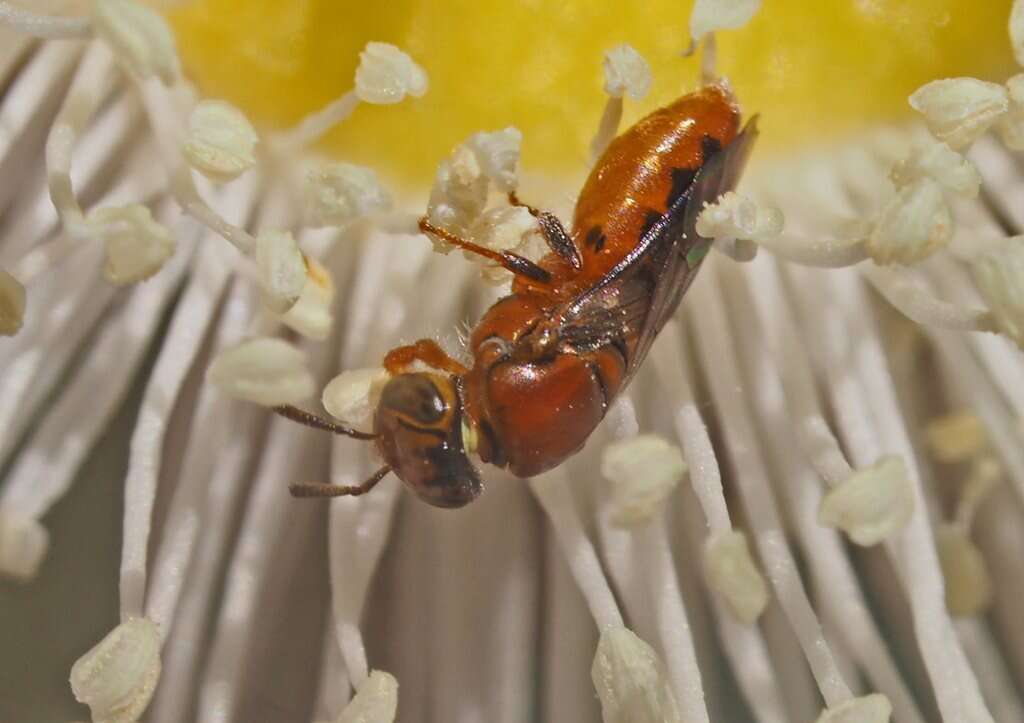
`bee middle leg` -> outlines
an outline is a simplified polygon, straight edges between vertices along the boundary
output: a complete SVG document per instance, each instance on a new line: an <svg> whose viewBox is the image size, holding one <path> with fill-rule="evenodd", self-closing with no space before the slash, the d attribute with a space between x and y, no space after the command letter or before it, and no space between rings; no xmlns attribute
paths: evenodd
<svg viewBox="0 0 1024 723"><path fill-rule="evenodd" d="M463 239L448 231L432 224L425 216L419 220L419 228L423 233L435 236L465 251L479 255L496 263L512 273L526 278L532 281L546 284L551 282L551 273L527 258L509 251L495 251Z"/></svg>

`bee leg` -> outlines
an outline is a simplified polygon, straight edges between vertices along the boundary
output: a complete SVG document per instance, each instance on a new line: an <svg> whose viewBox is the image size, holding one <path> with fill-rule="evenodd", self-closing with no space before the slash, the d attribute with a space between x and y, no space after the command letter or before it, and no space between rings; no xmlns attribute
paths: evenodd
<svg viewBox="0 0 1024 723"><path fill-rule="evenodd" d="M298 483L289 485L289 491L292 496L298 498L323 498L345 496L359 496L367 493L391 471L390 466L384 466L365 481L358 485L350 486L345 486L322 483Z"/></svg>
<svg viewBox="0 0 1024 723"><path fill-rule="evenodd" d="M542 235L550 249L557 255L570 264L574 270L580 270L582 262L579 250L557 216L549 212L543 211L522 202L514 191L508 193L509 203L514 206L524 208L532 215L537 218Z"/></svg>
<svg viewBox="0 0 1024 723"><path fill-rule="evenodd" d="M466 367L450 356L432 339L421 339L411 345L398 347L388 352L384 359L383 365L390 375L396 375L407 371L415 361L420 361L433 368L458 376L464 375L469 371Z"/></svg>
<svg viewBox="0 0 1024 723"><path fill-rule="evenodd" d="M431 224L427 217L422 217L419 222L421 232L435 236L463 250L480 255L496 263L512 273L540 283L550 283L551 275L548 271L526 258L517 254L507 251L495 251L463 239L450 232Z"/></svg>

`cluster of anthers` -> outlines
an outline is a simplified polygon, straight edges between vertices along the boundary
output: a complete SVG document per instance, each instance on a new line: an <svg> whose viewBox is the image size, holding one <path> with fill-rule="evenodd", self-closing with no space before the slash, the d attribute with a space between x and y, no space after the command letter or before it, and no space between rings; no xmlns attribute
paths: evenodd
<svg viewBox="0 0 1024 723"><path fill-rule="evenodd" d="M427 92L427 75L410 57L392 45L371 42L362 53L352 90L288 131L261 137L241 111L220 100L199 100L181 75L173 35L161 16L132 0L97 0L91 15L81 19L43 18L0 4L0 21L42 38L96 38L52 126L45 151L50 194L66 233L31 250L0 275L0 334L16 334L31 306L31 282L80 244L101 244L105 250L105 275L115 285L133 284L156 275L180 252L175 234L139 202L82 209L71 181L72 154L80 135L110 91L113 67L124 70L140 98L165 163L172 196L188 216L220 235L234 248L239 270L259 287L266 318L315 341L328 337L334 284L326 268L301 249L287 228L298 223L289 209L278 214L278 222L254 235L219 215L205 199L212 184L231 183L259 164L279 175L293 200L301 196L306 227L343 227L363 222L395 233L415 231L415 216L391 211L391 199L370 169L346 163L308 160L301 154L363 103L388 104ZM982 134L995 127L1009 149L1024 150L1024 74L1002 86L965 77L927 83L909 98L932 133L892 166L892 192L872 218L854 223L856 234L823 241L789 235L779 211L730 192L702 211L696 230L735 260L750 261L760 246L797 264L827 268L863 264L863 273L892 305L922 325L1002 333L1024 348L1024 238L954 239L952 203L979 195L980 174L965 153ZM683 449L639 431L619 409L618 440L604 450L602 472L611 483L612 525L642 528L688 471L709 529L704 545L705 581L732 620L724 636L741 647L751 641L742 630L758 621L771 595L743 532L733 528L707 431L685 380L672 386ZM910 576L914 558L892 540L910 521L916 500L903 458L889 455L854 469L831 431L796 329L788 319L763 316L769 353L777 360L800 446L830 488L817 509L819 523L840 529L859 545L885 544ZM703 708L701 701L676 701L664 664L649 646L629 630L610 590L559 471L531 483L569 556L572 571L602 632L592 674L607 720L677 721ZM535 258L543 252L535 218L524 208L490 201L516 191L521 132L511 128L474 134L440 163L426 213L432 225L487 247ZM142 613L151 502L139 503L145 490L128 494L140 522L126 532L126 549L142 549L122 563L122 623L74 666L71 687L99 721L133 721L143 712L158 682L163 629ZM975 418L945 420L930 433L938 457L971 462L972 471L953 520L939 530L938 545L950 609L967 615L984 607L991 583L968 534L975 508L999 471ZM884 695L853 696L825 645L797 576L795 561L778 541L779 520L751 520L761 557L772 570L771 581L787 615L815 633L800 639L827 705L818 721L887 721L893 706ZM272 334L258 334L216 356L207 378L233 397L271 406L306 402L316 391L315 377L300 348ZM641 100L651 85L650 68L635 50L624 44L604 56L607 104L591 147L595 159L618 132L625 96ZM362 643L339 625L345 658L363 672L355 697L340 715L339 721L392 721L397 707L397 683L388 673L367 671ZM330 416L365 429L387 374L379 366L345 371L322 389L322 403ZM937 300L911 276L911 269L944 250L969 263L986 309L964 308ZM7 572L31 578L46 551L46 533L30 515L18 517L7 504L0 527ZM704 46L705 75L714 76L714 32L743 26L759 8L759 0L698 0L691 19L692 37ZM754 271L754 308L767 309L784 302L775 276ZM1017 1L1009 28L1018 59L1024 64L1024 2ZM700 674L692 658L671 661L674 677ZM656 348L652 355L657 374L666 376L675 360ZM508 271L485 264L481 273L490 283L507 283ZM431 236L437 252L453 250L441 237ZM641 544L668 544L653 537Z"/></svg>

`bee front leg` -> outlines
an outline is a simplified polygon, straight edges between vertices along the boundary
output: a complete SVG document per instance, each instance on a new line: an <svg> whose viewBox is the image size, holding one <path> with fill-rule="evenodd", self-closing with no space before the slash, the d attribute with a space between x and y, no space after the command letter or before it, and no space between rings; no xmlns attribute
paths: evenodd
<svg viewBox="0 0 1024 723"><path fill-rule="evenodd" d="M524 208L537 219L542 235L550 249L561 258L569 263L572 268L577 271L581 268L582 262L579 250L557 216L549 212L543 211L522 202L514 191L508 194L509 203L514 206Z"/></svg>
<svg viewBox="0 0 1024 723"><path fill-rule="evenodd" d="M419 222L419 228L423 233L435 236L465 251L479 255L496 263L512 273L532 281L546 284L551 282L551 273L527 258L509 251L493 251L470 241L465 240L446 230L432 224L426 217L422 217Z"/></svg>
<svg viewBox="0 0 1024 723"><path fill-rule="evenodd" d="M408 371L414 362L419 361L433 368L458 376L464 375L469 371L466 367L449 355L433 339L421 339L413 344L395 348L388 352L384 359L383 365L390 375L396 375Z"/></svg>

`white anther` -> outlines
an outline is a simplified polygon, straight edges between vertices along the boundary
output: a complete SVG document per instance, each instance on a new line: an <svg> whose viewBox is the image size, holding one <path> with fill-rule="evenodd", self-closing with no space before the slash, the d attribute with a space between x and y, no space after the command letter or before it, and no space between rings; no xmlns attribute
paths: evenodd
<svg viewBox="0 0 1024 723"><path fill-rule="evenodd" d="M650 90L652 82L651 68L645 58L629 44L622 44L605 52L603 64L605 81L604 90L610 96L619 98L627 94L634 100L642 100Z"/></svg>
<svg viewBox="0 0 1024 723"><path fill-rule="evenodd" d="M359 688L356 694L342 712L336 723L391 723L395 720L398 703L398 682L390 673L374 670Z"/></svg>
<svg viewBox="0 0 1024 723"><path fill-rule="evenodd" d="M428 205L428 218L432 224L458 235L466 234L485 208L488 194L488 178L483 172L476 154L465 145L459 145L453 152L450 157L439 165ZM431 235L436 251L446 254L452 250L452 245Z"/></svg>
<svg viewBox="0 0 1024 723"><path fill-rule="evenodd" d="M476 219L468 231L469 235L475 243L495 251L508 250L531 259L535 256L543 255L542 247L547 248L539 238L536 219L523 207L498 207L486 211ZM507 283L512 277L512 273L499 266L491 263L477 255L466 252L466 257L475 262L482 262L481 274L487 282L495 284Z"/></svg>
<svg viewBox="0 0 1024 723"><path fill-rule="evenodd" d="M971 78L965 77L933 81L921 87L909 97L910 105L924 116L929 129L934 136L954 150L961 150L968 147L983 134L1008 110L1009 104L1007 89L1000 85Z"/></svg>
<svg viewBox="0 0 1024 723"><path fill-rule="evenodd" d="M394 45L380 42L370 42L360 54L360 62L355 75L355 92L361 101L373 104L392 104L400 102L408 95L421 98L428 90L428 79L424 70L412 60L410 56Z"/></svg>
<svg viewBox="0 0 1024 723"><path fill-rule="evenodd" d="M1024 0L1014 0L1009 21L1009 32L1013 49L1018 65L1024 66Z"/></svg>
<svg viewBox="0 0 1024 723"><path fill-rule="evenodd" d="M506 193L516 190L518 183L518 173L523 135L517 128L511 126L502 130L490 132L479 132L472 135L465 144L476 154L482 173L490 179L498 190Z"/></svg>
<svg viewBox="0 0 1024 723"><path fill-rule="evenodd" d="M307 205L307 222L314 227L339 226L361 216L387 210L392 206L392 198L379 182L376 173L368 168L348 163L336 162L319 164L307 173L305 186Z"/></svg>
<svg viewBox="0 0 1024 723"><path fill-rule="evenodd" d="M1017 236L1006 239L995 248L981 255L972 265L973 275L976 285L990 310L1001 332L1010 338L1020 347L1024 349L1024 236Z"/></svg>
<svg viewBox="0 0 1024 723"><path fill-rule="evenodd" d="M296 303L306 284L308 275L306 260L292 234L283 231L271 230L260 233L256 240L256 260L258 279L264 303L269 310L275 313L283 314Z"/></svg>
<svg viewBox="0 0 1024 723"><path fill-rule="evenodd" d="M280 339L260 337L247 340L218 354L207 371L207 379L230 396L266 406L274 406L297 403L311 397L315 391L315 382L307 366L305 355L300 349Z"/></svg>
<svg viewBox="0 0 1024 723"><path fill-rule="evenodd" d="M611 524L621 527L633 527L647 523L661 507L661 503L672 493L687 470L680 448L655 435L639 435L634 437L613 442L603 450L601 460L601 473L610 483Z"/></svg>
<svg viewBox="0 0 1024 723"><path fill-rule="evenodd" d="M890 174L893 183L899 188L908 186L922 178L930 178L949 191L966 198L976 198L980 190L981 177L977 169L971 161L962 154L952 150L944 143L933 140L915 145L906 159L895 164Z"/></svg>
<svg viewBox="0 0 1024 723"><path fill-rule="evenodd" d="M696 0L690 19L690 28L691 36L695 42L701 40L706 34L720 30L739 28L747 24L759 10L761 6L761 0Z"/></svg>
<svg viewBox="0 0 1024 723"><path fill-rule="evenodd" d="M958 524L942 524L936 531L936 542L942 571L945 579L946 603L950 613L956 616L974 616L984 611L990 602L992 594L992 581L984 558L980 550L971 540L965 527Z"/></svg>
<svg viewBox="0 0 1024 723"><path fill-rule="evenodd" d="M749 625L757 620L768 604L769 596L767 585L751 554L745 533L737 530L730 530L707 540L704 551L704 573L709 587L722 597L731 613L740 621Z"/></svg>
<svg viewBox="0 0 1024 723"><path fill-rule="evenodd" d="M332 417L355 428L367 430L372 428L375 410L384 386L390 377L386 370L380 367L346 370L329 382L324 389L321 397L323 406Z"/></svg>
<svg viewBox="0 0 1024 723"><path fill-rule="evenodd" d="M36 575L49 547L49 533L36 519L0 507L0 574L24 581L32 580Z"/></svg>
<svg viewBox="0 0 1024 723"><path fill-rule="evenodd" d="M704 238L713 239L735 238L745 240L766 240L776 237L783 232L784 220L781 210L773 207L761 207L752 200L730 191L720 196L716 202L706 205L698 217L696 227L697 233Z"/></svg>
<svg viewBox="0 0 1024 723"><path fill-rule="evenodd" d="M865 244L869 256L878 264L912 264L922 260L947 244L952 237L953 223L951 212L938 183L930 178L920 178L911 184L900 189L883 208L877 224Z"/></svg>
<svg viewBox="0 0 1024 723"><path fill-rule="evenodd" d="M601 703L603 723L679 723L682 719L668 681L664 664L650 646L631 631L623 627L609 627L602 631L592 667L591 677Z"/></svg>
<svg viewBox="0 0 1024 723"><path fill-rule="evenodd" d="M155 75L168 85L174 82L179 73L179 62L172 31L162 16L154 10L132 0L95 0L92 19L95 32L112 50L126 69L138 78L145 78Z"/></svg>
<svg viewBox="0 0 1024 723"><path fill-rule="evenodd" d="M969 460L988 449L988 435L981 421L974 413L965 410L943 416L930 422L927 426L926 433L930 448L937 459L944 463L956 463Z"/></svg>
<svg viewBox="0 0 1024 723"><path fill-rule="evenodd" d="M889 723L892 712L892 706L888 698L884 695L877 693L850 699L824 710L815 723Z"/></svg>
<svg viewBox="0 0 1024 723"><path fill-rule="evenodd" d="M0 269L0 336L12 336L20 330L23 324L26 305L26 291L24 285L8 272Z"/></svg>
<svg viewBox="0 0 1024 723"><path fill-rule="evenodd" d="M298 299L290 309L279 317L282 323L307 338L321 341L327 339L333 327L332 305L335 294L335 287L330 272L315 260L307 258L307 281Z"/></svg>
<svg viewBox="0 0 1024 723"><path fill-rule="evenodd" d="M1008 113L999 119L996 127L1005 145L1010 149L1016 151L1024 150L1024 74L1020 74L1011 78L1006 84L1010 101Z"/></svg>
<svg viewBox="0 0 1024 723"><path fill-rule="evenodd" d="M216 100L206 100L196 105L189 117L188 130L182 145L183 154L191 167L214 182L227 182L236 178L256 163L255 148L259 140L257 132L244 114L228 102Z"/></svg>
<svg viewBox="0 0 1024 723"><path fill-rule="evenodd" d="M175 252L176 242L170 231L154 219L148 208L137 203L122 207L110 207L95 209L87 215L86 221L90 230L104 241L106 256L104 274L108 281L117 285L127 285L147 279L157 273Z"/></svg>
<svg viewBox="0 0 1024 723"><path fill-rule="evenodd" d="M70 681L75 698L90 707L93 723L133 723L138 720L151 699L161 672L160 648L161 640L158 626L151 620L144 618L132 618L122 623L75 663L71 670Z"/></svg>
<svg viewBox="0 0 1024 723"><path fill-rule="evenodd" d="M906 468L901 457L892 455L881 458L875 465L857 471L830 491L823 499L819 508L818 519L822 525L842 529L857 545L868 546L877 544L903 528L911 517L914 507L914 497Z"/></svg>

